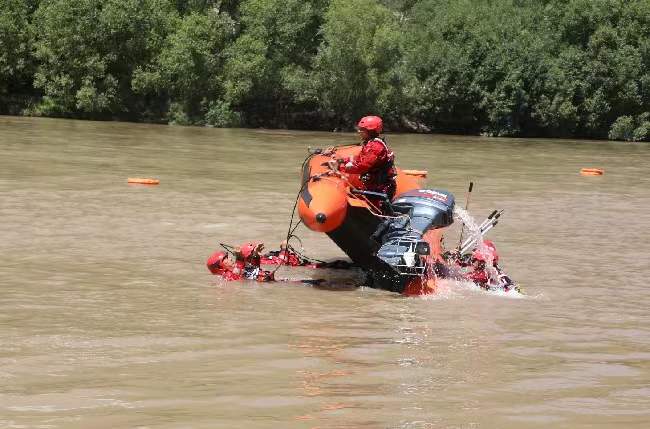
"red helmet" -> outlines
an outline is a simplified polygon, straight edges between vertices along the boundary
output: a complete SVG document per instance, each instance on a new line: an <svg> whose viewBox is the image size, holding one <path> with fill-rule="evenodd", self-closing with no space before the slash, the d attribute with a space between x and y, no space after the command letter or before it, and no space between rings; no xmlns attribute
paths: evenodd
<svg viewBox="0 0 650 429"><path fill-rule="evenodd" d="M250 258L255 250L256 249L257 249L261 244L263 248L263 243L259 242L250 242L244 244L240 246L240 250L241 256L245 259L246 259Z"/></svg>
<svg viewBox="0 0 650 429"><path fill-rule="evenodd" d="M363 129L369 131L380 133L383 131L383 122L381 118L377 116L364 116L359 122L357 126L359 129Z"/></svg>
<svg viewBox="0 0 650 429"><path fill-rule="evenodd" d="M498 263L499 259L498 253L494 244L491 240L484 240L483 243L486 249L483 251L478 248L473 251L472 258L475 260L482 261L486 261L490 258L494 263Z"/></svg>
<svg viewBox="0 0 650 429"><path fill-rule="evenodd" d="M225 252L219 251L212 254L207 260L206 264L208 268L213 274L217 274L221 267L222 262L226 259L227 255Z"/></svg>

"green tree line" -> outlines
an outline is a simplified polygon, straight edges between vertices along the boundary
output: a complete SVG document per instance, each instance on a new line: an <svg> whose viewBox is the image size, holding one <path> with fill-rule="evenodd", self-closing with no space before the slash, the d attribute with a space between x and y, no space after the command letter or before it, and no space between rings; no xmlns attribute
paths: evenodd
<svg viewBox="0 0 650 429"><path fill-rule="evenodd" d="M0 113L96 119L112 119L226 127L236 126L332 130L349 128L361 116L371 113L383 116L389 129L513 136L582 137L650 141L650 0L85 0L0 0Z"/></svg>

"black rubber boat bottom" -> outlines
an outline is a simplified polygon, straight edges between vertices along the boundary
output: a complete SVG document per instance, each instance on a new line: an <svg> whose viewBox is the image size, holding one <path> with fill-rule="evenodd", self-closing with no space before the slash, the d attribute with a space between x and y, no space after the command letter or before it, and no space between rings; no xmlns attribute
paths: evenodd
<svg viewBox="0 0 650 429"><path fill-rule="evenodd" d="M391 266L375 256L378 244L370 238L383 220L373 215L365 208L348 206L348 213L342 225L328 235L337 245L357 265L367 273L366 286L399 293L403 292L410 277L402 276Z"/></svg>

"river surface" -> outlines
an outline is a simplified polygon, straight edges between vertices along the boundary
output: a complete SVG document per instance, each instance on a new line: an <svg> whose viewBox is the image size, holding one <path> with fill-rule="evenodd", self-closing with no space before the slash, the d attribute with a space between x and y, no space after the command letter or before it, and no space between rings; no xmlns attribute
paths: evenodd
<svg viewBox="0 0 650 429"><path fill-rule="evenodd" d="M524 287L525 295L508 297L456 283L442 297L406 298L388 292L356 287L357 273L281 268L280 278L327 278L333 287L324 289L287 282L277 284L225 283L208 273L204 261L220 244L260 238L272 249L284 238L298 187L300 166L308 148L355 142L355 135L261 130L226 130L149 125L0 117L0 428L587 428L650 428L650 144L554 140L526 140L447 136L388 135L400 167L429 170L428 186L451 190L463 207L469 179L475 183L468 210L480 221L495 208L505 209L501 222L489 235L497 244L505 270ZM323 259L343 256L327 237L299 228L306 254ZM156 177L162 182L154 187L126 185L126 177ZM581 167L605 168L603 177L580 177ZM447 242L457 241L457 230L452 230Z"/></svg>

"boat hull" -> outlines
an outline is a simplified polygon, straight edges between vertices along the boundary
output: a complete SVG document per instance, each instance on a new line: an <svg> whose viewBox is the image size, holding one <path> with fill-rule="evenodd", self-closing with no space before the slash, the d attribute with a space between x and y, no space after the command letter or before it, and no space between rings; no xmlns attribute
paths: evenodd
<svg viewBox="0 0 650 429"><path fill-rule="evenodd" d="M304 224L311 230L324 233L358 266L366 273L366 286L411 295L419 295L436 292L435 279L400 274L394 267L377 257L377 251L380 245L371 237L385 218L367 199L354 193L355 189L364 187L358 175L334 173L326 166L331 157L318 154L312 156L307 160L303 169L302 186L298 203L299 214ZM421 188L427 172L398 169L396 198L403 193ZM421 238L430 244L431 254L426 258L429 266L442 259L441 248L442 230L431 230ZM360 146L350 146L337 149L336 158L355 156L360 150Z"/></svg>

